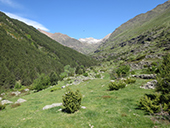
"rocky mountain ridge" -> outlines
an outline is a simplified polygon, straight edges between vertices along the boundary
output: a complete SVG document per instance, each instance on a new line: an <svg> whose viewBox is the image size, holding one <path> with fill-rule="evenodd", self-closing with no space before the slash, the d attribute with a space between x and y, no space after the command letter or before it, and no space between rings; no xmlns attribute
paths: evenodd
<svg viewBox="0 0 170 128"><path fill-rule="evenodd" d="M91 37L89 38L81 38L78 40L68 36L68 35L60 33L50 33L40 29L38 29L40 32L46 35L56 41L63 45L71 48L79 52L84 54L88 54L95 51L98 47L101 44L107 40L111 34L109 34L102 39L95 39Z"/></svg>
<svg viewBox="0 0 170 128"><path fill-rule="evenodd" d="M157 7L146 13L138 15L127 22L123 24L119 27L112 33L108 39L108 40L101 44L98 48L94 53L94 57L98 59L105 59L110 60L114 58L118 58L120 59L124 58L128 58L136 56L141 56L145 54L163 54L166 50L168 53L169 45L169 40L170 16L169 18L170 12L170 1L168 1L163 4L157 6ZM142 52L147 50L152 52L144 52L146 53Z"/></svg>

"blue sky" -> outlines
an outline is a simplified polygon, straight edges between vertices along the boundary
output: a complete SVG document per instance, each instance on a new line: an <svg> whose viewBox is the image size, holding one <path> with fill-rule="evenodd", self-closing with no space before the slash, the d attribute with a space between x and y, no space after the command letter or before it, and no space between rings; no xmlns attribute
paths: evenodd
<svg viewBox="0 0 170 128"><path fill-rule="evenodd" d="M0 11L5 12L9 16L20 20L25 22L30 25L34 26L36 28L40 28L47 31L52 33L59 32L67 35L76 39L83 38L94 37L92 38L100 39L104 37L108 34L111 33L118 27L125 22L139 14L144 13L167 1L168 0L139 0L141 1L135 0L0 0Z"/></svg>

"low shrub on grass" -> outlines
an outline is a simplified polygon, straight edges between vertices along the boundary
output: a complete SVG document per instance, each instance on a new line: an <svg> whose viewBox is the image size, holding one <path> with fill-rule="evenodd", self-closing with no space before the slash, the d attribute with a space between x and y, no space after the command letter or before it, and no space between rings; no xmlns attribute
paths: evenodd
<svg viewBox="0 0 170 128"><path fill-rule="evenodd" d="M153 114L154 113L156 113L160 111L160 104L159 106L160 102L160 94L151 94L147 95L147 93L145 96L141 98L139 104L138 103L139 108L145 110L145 111Z"/></svg>
<svg viewBox="0 0 170 128"><path fill-rule="evenodd" d="M132 76L133 75L135 74L135 73L134 69L133 71L130 72Z"/></svg>
<svg viewBox="0 0 170 128"><path fill-rule="evenodd" d="M136 81L136 79L132 78L128 78L123 81L127 84L135 83Z"/></svg>
<svg viewBox="0 0 170 128"><path fill-rule="evenodd" d="M101 76L102 75L99 74L95 75L95 78L101 78Z"/></svg>
<svg viewBox="0 0 170 128"><path fill-rule="evenodd" d="M140 108L145 110L151 113L155 113L159 112L161 107L164 111L169 113L170 114L170 83L170 54L167 55L163 57L163 61L161 65L160 67L159 65L159 72L157 76L157 80L158 82L156 87L156 91L160 93L158 94L151 95L146 95L142 98L140 99L139 106Z"/></svg>
<svg viewBox="0 0 170 128"><path fill-rule="evenodd" d="M21 83L17 82L16 83L14 87L15 89L19 89L23 87L22 86Z"/></svg>
<svg viewBox="0 0 170 128"><path fill-rule="evenodd" d="M117 79L121 77L125 77L129 75L130 71L130 66L126 65L121 65L121 66L116 69L117 70L114 69L110 74L110 78L113 79Z"/></svg>
<svg viewBox="0 0 170 128"><path fill-rule="evenodd" d="M88 73L83 73L83 76L87 77L88 75Z"/></svg>
<svg viewBox="0 0 170 128"><path fill-rule="evenodd" d="M66 92L63 96L62 98L63 102L64 109L63 110L68 113L73 113L78 110L80 109L81 102L82 98L82 96L79 91L80 90L76 90L76 92L74 92L69 88L67 88Z"/></svg>
<svg viewBox="0 0 170 128"><path fill-rule="evenodd" d="M2 105L0 102L0 110L1 110L5 109L6 105Z"/></svg>
<svg viewBox="0 0 170 128"><path fill-rule="evenodd" d="M130 66L126 65L123 65L119 67L116 71L116 72L119 78L120 77L122 77L120 76L125 77L129 74Z"/></svg>
<svg viewBox="0 0 170 128"><path fill-rule="evenodd" d="M110 82L108 86L110 91L114 90L118 90L122 88L125 88L126 84L122 81L119 81L115 82Z"/></svg>

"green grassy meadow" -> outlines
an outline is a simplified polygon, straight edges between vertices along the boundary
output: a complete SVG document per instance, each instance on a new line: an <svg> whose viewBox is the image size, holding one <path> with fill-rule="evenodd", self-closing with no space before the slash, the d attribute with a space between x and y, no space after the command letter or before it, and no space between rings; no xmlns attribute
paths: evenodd
<svg viewBox="0 0 170 128"><path fill-rule="evenodd" d="M13 97L9 98L9 100L14 102L21 98L28 100L19 106L15 108L11 108L11 105L7 105L5 110L0 111L0 128L46 128L88 128L92 126L95 128L152 128L155 126L162 128L170 127L170 125L165 123L155 123L151 120L151 116L147 114L143 111L138 108L137 104L139 100L144 94L153 92L153 90L146 90L139 87L148 81L137 78L136 83L129 85L123 89L116 91L108 91L108 86L107 86L110 81L109 75L106 73L102 74L105 75L104 79L97 79L85 81L78 85L73 85L69 87L74 91L78 88L83 96L82 105L86 107L86 109L82 109L82 108L78 111L72 114L65 113L57 110L62 109L62 106L53 108L47 110L43 110L44 105L49 105L55 103L62 103L62 96L66 90L66 88L52 92L50 92L50 88L44 90L36 93L32 93L28 95ZM61 82L56 86L63 86L65 82Z"/></svg>

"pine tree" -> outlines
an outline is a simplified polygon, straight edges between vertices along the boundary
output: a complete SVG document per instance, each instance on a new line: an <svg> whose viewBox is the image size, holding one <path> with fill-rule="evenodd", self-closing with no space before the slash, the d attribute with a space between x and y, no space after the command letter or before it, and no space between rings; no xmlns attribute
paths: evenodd
<svg viewBox="0 0 170 128"><path fill-rule="evenodd" d="M67 88L66 92L63 96L62 100L63 100L64 111L66 111L68 113L73 113L78 110L80 109L81 102L82 98L82 96L79 91L80 90L76 90L76 92L74 92L69 88Z"/></svg>

